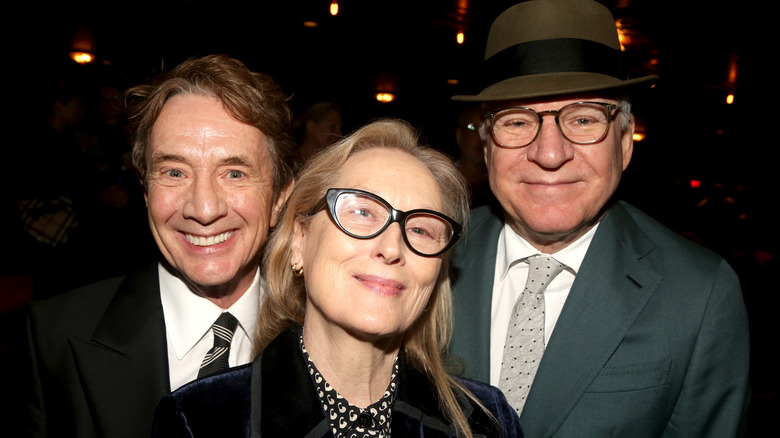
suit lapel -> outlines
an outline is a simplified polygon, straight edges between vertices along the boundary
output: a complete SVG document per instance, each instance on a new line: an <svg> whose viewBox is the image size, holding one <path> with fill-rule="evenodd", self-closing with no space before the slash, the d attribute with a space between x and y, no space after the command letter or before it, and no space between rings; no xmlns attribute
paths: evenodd
<svg viewBox="0 0 780 438"><path fill-rule="evenodd" d="M488 383L490 378L490 327L491 313L493 282L495 274L495 262L486 264L486 260L496 260L498 238L503 225L503 220L491 212L487 206L473 211L471 228L475 231L468 235L465 241L459 244L453 257L452 268L454 312L454 329L451 349L455 360L466 358L471 367L464 370L463 376Z"/></svg>
<svg viewBox="0 0 780 438"><path fill-rule="evenodd" d="M90 340L72 338L69 340L84 391L94 417L99 422L96 426L100 436L148 436L151 431L151 419L156 406L161 397L170 391L167 357L167 346L156 264L146 270L128 277L123 281L105 312Z"/></svg>
<svg viewBox="0 0 780 438"><path fill-rule="evenodd" d="M660 274L642 264L641 258L653 250L653 246L639 230L623 207L615 205L601 222L574 283L544 354L521 418L529 436L552 436L568 415L618 347L631 326L654 292L661 279Z"/></svg>

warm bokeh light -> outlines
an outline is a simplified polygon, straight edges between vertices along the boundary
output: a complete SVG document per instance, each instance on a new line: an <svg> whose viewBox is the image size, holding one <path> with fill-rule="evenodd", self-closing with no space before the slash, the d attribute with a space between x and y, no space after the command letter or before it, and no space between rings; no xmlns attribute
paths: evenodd
<svg viewBox="0 0 780 438"><path fill-rule="evenodd" d="M734 102L735 97L734 94L729 94L726 99L727 104L733 104Z"/></svg>
<svg viewBox="0 0 780 438"><path fill-rule="evenodd" d="M737 82L738 72L738 55L731 55L729 61L728 82L734 84Z"/></svg>
<svg viewBox="0 0 780 438"><path fill-rule="evenodd" d="M94 60L94 56L87 52L70 52L70 58L74 61L80 64L88 64Z"/></svg>
<svg viewBox="0 0 780 438"><path fill-rule="evenodd" d="M616 25L621 51L625 51L627 46L632 43L630 34L628 29L628 25L626 23L623 19L616 20Z"/></svg>
<svg viewBox="0 0 780 438"><path fill-rule="evenodd" d="M646 135L644 133L636 132L633 135L633 141L638 142L639 142L645 139L646 137Z"/></svg>
<svg viewBox="0 0 780 438"><path fill-rule="evenodd" d="M702 181L698 180L693 179L695 180L690 180L689 184L691 188L700 188L701 186L701 182Z"/></svg>
<svg viewBox="0 0 780 438"><path fill-rule="evenodd" d="M309 28L316 28L318 25L319 24L315 21L308 20L303 22L303 26Z"/></svg>
<svg viewBox="0 0 780 438"><path fill-rule="evenodd" d="M459 80L457 79L447 79L447 84L452 85L457 85L459 82Z"/></svg>
<svg viewBox="0 0 780 438"><path fill-rule="evenodd" d="M390 93L377 93L376 96L376 100L383 103L387 103L392 102L395 98L394 94Z"/></svg>
<svg viewBox="0 0 780 438"><path fill-rule="evenodd" d="M333 0L330 6L330 13L332 16L336 16L338 14L339 10L339 5L337 1L335 0Z"/></svg>
<svg viewBox="0 0 780 438"><path fill-rule="evenodd" d="M463 44L465 37L464 32L461 30L460 32L459 30L456 36L456 40L458 44Z"/></svg>

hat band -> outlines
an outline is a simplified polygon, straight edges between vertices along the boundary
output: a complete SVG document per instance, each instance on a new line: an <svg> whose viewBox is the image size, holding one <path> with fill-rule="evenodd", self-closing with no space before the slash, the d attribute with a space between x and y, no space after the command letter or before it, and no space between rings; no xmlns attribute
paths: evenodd
<svg viewBox="0 0 780 438"><path fill-rule="evenodd" d="M485 81L485 87L513 77L550 73L573 72L587 72L607 75L624 80L619 51L600 43L588 40L563 38L532 41L518 44L506 48L487 59L483 64L483 77Z"/></svg>

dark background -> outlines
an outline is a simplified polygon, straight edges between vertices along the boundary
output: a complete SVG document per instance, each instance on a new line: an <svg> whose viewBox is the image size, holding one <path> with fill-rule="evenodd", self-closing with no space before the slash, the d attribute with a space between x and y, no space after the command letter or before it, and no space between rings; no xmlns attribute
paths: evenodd
<svg viewBox="0 0 780 438"><path fill-rule="evenodd" d="M0 315L5 323L28 298L46 296L76 285L126 271L146 257L151 249L142 197L129 172L116 176L129 198L121 207L104 206L78 224L84 237L77 252L44 251L16 234L10 213L14 194L50 174L45 155L36 154L40 122L44 121L52 88L64 82L77 87L85 98L82 129L100 131L104 126L99 104L114 101L121 90L147 80L191 56L225 52L244 61L251 69L272 75L291 96L291 105L297 114L317 100L333 100L343 108L345 133L377 117L401 117L416 126L429 144L455 156L454 131L460 105L450 100L451 95L477 92L474 76L481 60L490 22L514 1L460 0L342 0L338 17L328 15L330 0L264 1L103 1L28 2L4 13L4 119L3 226L12 237L3 254ZM657 74L661 79L654 89L634 102L639 126L648 138L636 144L634 158L625 175L619 194L682 234L719 252L735 266L741 277L753 333L754 433L756 437L769 413L777 414L777 359L770 352L777 349L777 283L768 279L776 263L777 239L773 185L778 142L772 58L777 41L765 2L727 1L616 0L603 2L627 25L633 40L624 54L634 76ZM76 65L67 58L69 50L86 38L98 59L89 66ZM373 96L382 87L389 87L397 94L394 102L380 105ZM120 152L128 148L120 134L109 148ZM456 29L464 28L467 40L460 46L454 41ZM317 21L317 28L303 27L304 20ZM735 93L734 104L726 105L726 94ZM117 92L100 96L107 85ZM736 77L729 78L730 66L736 66ZM77 169L63 178L79 178Z"/></svg>
<svg viewBox="0 0 780 438"><path fill-rule="evenodd" d="M113 84L120 90L143 81L191 56L223 52L237 57L254 69L272 75L291 96L293 109L298 113L315 100L333 100L343 107L346 132L376 117L399 116L415 124L429 143L454 155L454 126L459 108L450 96L478 91L473 78L482 58L489 23L512 2L463 0L399 1L341 1L341 14L332 18L328 13L329 0L266 1L140 0L132 2L94 2L77 1L23 5L22 13L9 15L8 20L22 24L5 39L15 58L7 67L13 126L24 126L41 108L50 84L64 78L82 81L92 93L101 84ZM757 2L725 2L654 0L619 0L602 2L629 25L634 41L624 53L634 76L657 74L662 78L653 91L634 105L641 126L648 138L637 145L637 156L625 176L629 197L655 214L679 222L678 213L669 208L668 197L686 196L690 179L701 180L703 190L720 184L728 191L762 199L749 207L762 209L771 204L758 195L769 188L776 140L769 129L774 125L769 50L776 40ZM97 61L89 66L74 65L66 56L82 35L93 43ZM394 89L397 99L390 104L378 104L373 95L383 83ZM455 44L455 29L466 29L465 44ZM738 72L734 82L729 82L729 64L734 58ZM727 92L736 93L735 104L725 104ZM303 27L304 20L316 20L317 28ZM761 238L776 244L776 237L768 233Z"/></svg>

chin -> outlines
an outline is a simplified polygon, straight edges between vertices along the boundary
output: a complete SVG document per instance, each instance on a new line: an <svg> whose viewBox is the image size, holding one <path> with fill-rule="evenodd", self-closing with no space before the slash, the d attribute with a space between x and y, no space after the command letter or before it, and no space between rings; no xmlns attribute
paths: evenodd
<svg viewBox="0 0 780 438"><path fill-rule="evenodd" d="M376 323L368 324L364 323L349 330L355 338L368 342L375 342L381 340L390 340L402 337L404 333L404 330L400 330L396 327L390 327L386 324L380 324Z"/></svg>

